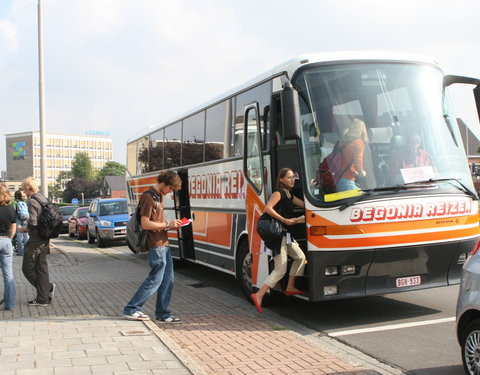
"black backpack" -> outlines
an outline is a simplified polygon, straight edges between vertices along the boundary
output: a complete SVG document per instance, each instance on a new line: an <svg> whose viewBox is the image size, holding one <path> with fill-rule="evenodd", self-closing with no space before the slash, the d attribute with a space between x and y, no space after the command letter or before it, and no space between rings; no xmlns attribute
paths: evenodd
<svg viewBox="0 0 480 375"><path fill-rule="evenodd" d="M48 200L45 202L40 201L37 197L32 196L33 199L40 203L43 209L41 213L37 219L37 227L40 237L46 239L57 238L60 233L62 229L63 221L63 216L58 207L56 206Z"/></svg>
<svg viewBox="0 0 480 375"><path fill-rule="evenodd" d="M134 254L148 251L147 240L147 231L141 227L140 208L138 204L135 211L131 216L127 225L126 232L126 241L129 248ZM150 194L156 203L154 210L156 210L161 199L161 197L150 190L146 190L143 194Z"/></svg>

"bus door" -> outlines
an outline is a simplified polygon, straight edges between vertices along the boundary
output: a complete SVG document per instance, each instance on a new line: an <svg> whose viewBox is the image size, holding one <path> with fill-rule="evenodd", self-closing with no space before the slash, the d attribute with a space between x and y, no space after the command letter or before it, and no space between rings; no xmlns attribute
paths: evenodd
<svg viewBox="0 0 480 375"><path fill-rule="evenodd" d="M182 182L182 188L174 194L175 204L175 218L180 219L185 218L189 219L192 218L188 190L188 170L179 170L178 174ZM183 260L185 258L190 259L195 259L192 225L187 225L178 229L179 254L174 254Z"/></svg>
<svg viewBox="0 0 480 375"><path fill-rule="evenodd" d="M245 189L246 229L248 233L248 246L251 256L251 283L257 287L263 284L269 273L268 266L268 257L264 254L260 254L261 240L256 230L256 225L260 216L264 209L267 198L266 183L266 170L264 166L262 142L261 117L258 103L255 102L245 107L244 112L244 152L243 169L246 183Z"/></svg>

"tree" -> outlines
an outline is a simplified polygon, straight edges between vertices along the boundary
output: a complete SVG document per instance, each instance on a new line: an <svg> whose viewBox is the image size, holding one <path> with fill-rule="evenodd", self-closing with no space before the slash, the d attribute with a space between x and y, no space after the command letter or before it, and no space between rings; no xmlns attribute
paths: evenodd
<svg viewBox="0 0 480 375"><path fill-rule="evenodd" d="M74 198L81 199L83 193L83 198L94 198L99 195L100 181L92 181L85 178L76 177L66 183L66 188L63 193L63 198L65 202L70 202Z"/></svg>
<svg viewBox="0 0 480 375"><path fill-rule="evenodd" d="M97 178L98 180L102 180L105 176L124 176L126 172L126 166L114 161L108 161L101 170L98 171Z"/></svg>
<svg viewBox="0 0 480 375"><path fill-rule="evenodd" d="M83 178L89 180L93 180L95 172L94 172L90 158L86 152L77 152L72 162L72 166L71 171L74 178Z"/></svg>

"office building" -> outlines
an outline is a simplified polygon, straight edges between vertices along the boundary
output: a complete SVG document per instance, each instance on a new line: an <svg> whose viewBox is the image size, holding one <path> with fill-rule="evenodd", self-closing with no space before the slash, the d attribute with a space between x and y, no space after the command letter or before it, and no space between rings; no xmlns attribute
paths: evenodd
<svg viewBox="0 0 480 375"><path fill-rule="evenodd" d="M71 171L72 161L78 152L86 152L91 160L93 169L102 169L106 162L112 160L112 140L109 136L103 135L73 135L49 133L46 136L46 155L47 177L49 185L54 185L58 176L61 171ZM40 139L40 131L28 132L5 134L6 144L6 152L7 180L16 180L21 181L28 176L34 176L37 180L41 181L41 175L40 166L41 162Z"/></svg>

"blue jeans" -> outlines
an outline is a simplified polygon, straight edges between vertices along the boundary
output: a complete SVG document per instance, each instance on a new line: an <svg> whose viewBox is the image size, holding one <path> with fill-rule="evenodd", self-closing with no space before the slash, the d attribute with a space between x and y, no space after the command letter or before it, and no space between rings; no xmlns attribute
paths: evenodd
<svg viewBox="0 0 480 375"><path fill-rule="evenodd" d="M27 232L18 232L16 233L17 247L18 250L17 254L19 255L23 255L24 253L24 246L27 244L29 237Z"/></svg>
<svg viewBox="0 0 480 375"><path fill-rule="evenodd" d="M2 271L4 283L4 293L5 309L10 310L14 308L16 301L16 292L12 266L13 262L13 247L10 238L0 238L0 266Z"/></svg>
<svg viewBox="0 0 480 375"><path fill-rule="evenodd" d="M350 180L342 177L343 178L340 178L336 185L336 188L337 192L352 190L356 190L358 188L356 185L354 180Z"/></svg>
<svg viewBox="0 0 480 375"><path fill-rule="evenodd" d="M141 310L146 301L157 291L157 296L155 312L155 318L164 319L170 317L171 313L167 308L170 302L173 287L174 279L173 263L171 255L170 247L164 246L162 247L150 248L148 252L148 260L151 271L132 298L128 304L124 307L124 315L130 315Z"/></svg>

